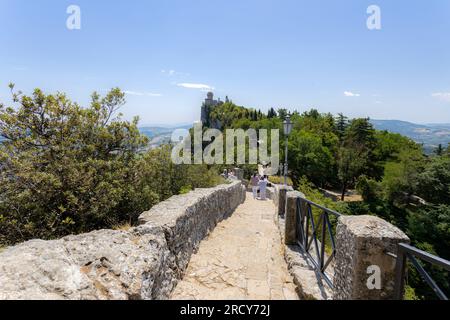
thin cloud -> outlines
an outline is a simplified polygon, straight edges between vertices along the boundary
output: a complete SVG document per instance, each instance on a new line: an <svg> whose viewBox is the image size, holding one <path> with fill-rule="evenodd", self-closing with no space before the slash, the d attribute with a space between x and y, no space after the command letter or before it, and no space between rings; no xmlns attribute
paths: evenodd
<svg viewBox="0 0 450 320"><path fill-rule="evenodd" d="M178 72L178 71L171 69L173 70L161 70L161 73L166 75L170 77L177 76L187 76L191 75L188 73Z"/></svg>
<svg viewBox="0 0 450 320"><path fill-rule="evenodd" d="M450 92L440 92L436 93L434 93L433 92L432 97L438 99L442 101L450 102Z"/></svg>
<svg viewBox="0 0 450 320"><path fill-rule="evenodd" d="M12 69L16 71L26 71L29 69L25 66L14 66Z"/></svg>
<svg viewBox="0 0 450 320"><path fill-rule="evenodd" d="M166 74L170 76L172 76L176 74L176 71L174 70L167 70L169 71L165 70L161 70L161 73Z"/></svg>
<svg viewBox="0 0 450 320"><path fill-rule="evenodd" d="M346 97L360 97L361 95L357 93L354 93L349 91L345 91L344 94Z"/></svg>
<svg viewBox="0 0 450 320"><path fill-rule="evenodd" d="M132 91L131 91L128 90L123 92L128 95L139 96L159 97L160 97L163 95L158 93L140 92Z"/></svg>
<svg viewBox="0 0 450 320"><path fill-rule="evenodd" d="M214 90L215 88L209 85L196 83L178 83L177 86L189 89L193 89L205 91L206 90Z"/></svg>

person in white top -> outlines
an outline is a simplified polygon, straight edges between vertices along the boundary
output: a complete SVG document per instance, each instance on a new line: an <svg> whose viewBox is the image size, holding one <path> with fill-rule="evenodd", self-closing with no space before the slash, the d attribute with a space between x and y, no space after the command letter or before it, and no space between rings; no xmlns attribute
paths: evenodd
<svg viewBox="0 0 450 320"><path fill-rule="evenodd" d="M261 177L260 181L259 181L260 199L261 200L266 200L266 192L268 181L266 178L267 177Z"/></svg>
<svg viewBox="0 0 450 320"><path fill-rule="evenodd" d="M260 181L259 175L255 173L252 177L251 179L251 183L253 194L254 199L257 199L259 186L259 179Z"/></svg>

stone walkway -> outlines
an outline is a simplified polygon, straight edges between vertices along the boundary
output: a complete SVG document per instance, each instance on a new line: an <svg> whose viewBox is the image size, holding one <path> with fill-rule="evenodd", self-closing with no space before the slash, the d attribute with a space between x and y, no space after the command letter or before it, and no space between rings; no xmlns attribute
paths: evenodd
<svg viewBox="0 0 450 320"><path fill-rule="evenodd" d="M179 283L172 296L172 300L295 300L299 300L282 252L283 248L278 229L275 222L276 209L271 201L256 201L249 192L246 202L240 206L232 216L218 225L208 238L201 243L198 253L193 255L184 280Z"/></svg>

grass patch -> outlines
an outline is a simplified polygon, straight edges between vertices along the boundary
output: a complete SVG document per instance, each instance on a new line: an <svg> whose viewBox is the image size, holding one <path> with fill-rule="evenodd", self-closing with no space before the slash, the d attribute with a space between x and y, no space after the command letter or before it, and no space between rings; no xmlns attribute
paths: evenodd
<svg viewBox="0 0 450 320"><path fill-rule="evenodd" d="M128 231L133 228L132 224L130 223L123 223L125 224L118 225L113 227L113 230L118 231Z"/></svg>
<svg viewBox="0 0 450 320"><path fill-rule="evenodd" d="M269 179L270 182L274 184L284 185L284 177L274 176L270 176ZM289 186L293 186L293 182L291 178L288 177L287 181L288 185Z"/></svg>

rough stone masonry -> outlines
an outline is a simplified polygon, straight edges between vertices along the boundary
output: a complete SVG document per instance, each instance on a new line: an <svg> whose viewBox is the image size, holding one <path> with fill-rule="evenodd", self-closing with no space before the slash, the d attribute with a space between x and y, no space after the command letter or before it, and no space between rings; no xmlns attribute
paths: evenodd
<svg viewBox="0 0 450 320"><path fill-rule="evenodd" d="M186 195L175 196L142 214L139 220L140 225L127 231L102 230L75 236L70 236L54 241L33 240L7 249L0 253L0 300L11 299L86 299L99 300L114 299L167 299L177 283L183 276L191 256L196 250L199 244L218 223L230 215L241 204L245 201L246 193L240 181L227 185L223 185L210 189L198 189Z"/></svg>

